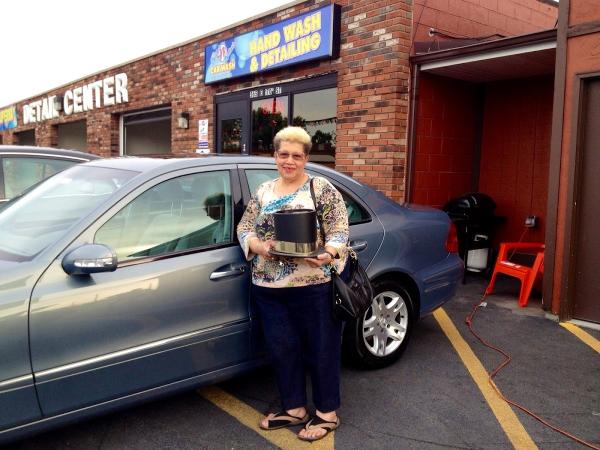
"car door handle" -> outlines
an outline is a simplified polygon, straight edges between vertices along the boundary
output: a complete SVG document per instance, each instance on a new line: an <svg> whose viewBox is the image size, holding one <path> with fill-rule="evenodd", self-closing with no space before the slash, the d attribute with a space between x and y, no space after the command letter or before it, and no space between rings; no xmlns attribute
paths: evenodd
<svg viewBox="0 0 600 450"><path fill-rule="evenodd" d="M245 273L247 269L247 264L243 263L233 263L228 265L223 266L212 272L209 278L211 280L218 280L224 278L230 277L239 276Z"/></svg>
<svg viewBox="0 0 600 450"><path fill-rule="evenodd" d="M357 252L358 252L362 251L366 249L368 245L367 241L363 240L357 240L355 241L351 241L349 247L353 250Z"/></svg>

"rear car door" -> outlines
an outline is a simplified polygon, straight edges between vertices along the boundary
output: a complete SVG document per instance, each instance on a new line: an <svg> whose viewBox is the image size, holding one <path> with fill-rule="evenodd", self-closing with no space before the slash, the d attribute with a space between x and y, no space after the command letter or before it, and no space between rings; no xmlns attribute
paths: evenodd
<svg viewBox="0 0 600 450"><path fill-rule="evenodd" d="M350 245L358 253L362 265L366 268L375 256L383 240L384 229L381 223L368 206L362 201L360 197L348 183L344 183L342 179L330 176L325 171L321 172L317 166L313 165L306 170L310 175L325 177L339 190L344 199L348 213L350 236ZM275 165L261 164L240 164L240 176L245 205L249 200L252 194L261 183L279 176Z"/></svg>
<svg viewBox="0 0 600 450"><path fill-rule="evenodd" d="M306 170L310 175L323 176L329 180L341 193L344 199L348 213L350 237L350 245L357 251L361 263L366 268L373 259L382 243L384 232L382 224L366 204L362 201L357 193L347 184L320 171L313 165ZM245 206L247 204L259 185L264 182L278 177L279 175L274 164L239 164L240 178ZM264 351L263 337L258 327L254 327L252 331L253 352L259 356ZM253 323L256 318L256 312L251 309L251 319Z"/></svg>
<svg viewBox="0 0 600 450"><path fill-rule="evenodd" d="M238 177L233 165L221 165L209 169L193 168L166 174L144 184L113 206L72 243L69 249L91 242L106 244L115 250L120 260L116 272L98 273L87 276L68 276L61 267L62 255L54 261L39 281L32 295L30 319L32 363L41 407L45 415L52 415L163 386L210 380L241 368L249 357L248 271L246 262L234 236L233 206L241 197Z"/></svg>

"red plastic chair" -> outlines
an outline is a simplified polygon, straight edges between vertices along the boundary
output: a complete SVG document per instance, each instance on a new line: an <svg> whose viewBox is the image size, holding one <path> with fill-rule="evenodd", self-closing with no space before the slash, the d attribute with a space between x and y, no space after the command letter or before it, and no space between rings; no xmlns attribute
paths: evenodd
<svg viewBox="0 0 600 450"><path fill-rule="evenodd" d="M527 306L530 294L533 286L537 278L543 274L544 249L544 244L534 243L508 242L510 243L501 243L498 257L495 264L490 282L487 287L485 293L491 295L496 280L497 274L500 273L517 278L521 281L521 288L519 298L519 306L523 307ZM516 264L509 261L509 252L516 251L527 253L535 253L535 259L532 267Z"/></svg>

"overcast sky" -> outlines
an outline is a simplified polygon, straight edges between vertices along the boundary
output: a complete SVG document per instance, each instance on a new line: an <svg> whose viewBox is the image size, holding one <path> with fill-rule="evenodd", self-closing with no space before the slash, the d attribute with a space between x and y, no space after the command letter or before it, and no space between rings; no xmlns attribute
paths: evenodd
<svg viewBox="0 0 600 450"><path fill-rule="evenodd" d="M34 96L82 77L147 54L191 39L289 3L291 0L162 0L104 0L97 2L74 0L12 0L2 3L2 66L0 70L0 107Z"/></svg>

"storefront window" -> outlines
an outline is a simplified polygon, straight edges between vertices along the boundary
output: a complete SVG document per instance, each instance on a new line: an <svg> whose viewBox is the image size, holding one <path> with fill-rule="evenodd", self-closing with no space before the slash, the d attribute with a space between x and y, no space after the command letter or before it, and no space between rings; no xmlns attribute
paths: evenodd
<svg viewBox="0 0 600 450"><path fill-rule="evenodd" d="M337 88L326 89L296 94L295 93L293 101L293 125L302 127L308 132L312 139L313 144L310 156L310 161L334 166L335 162L336 132L336 122Z"/></svg>
<svg viewBox="0 0 600 450"><path fill-rule="evenodd" d="M273 141L277 132L289 125L300 126L308 132L312 140L311 161L331 166L335 166L337 100L336 73L322 76L309 78L287 83L260 86L247 90L233 92L216 96L215 151L221 153L236 153L266 156L273 156Z"/></svg>
<svg viewBox="0 0 600 450"><path fill-rule="evenodd" d="M28 130L21 132L16 133L17 139L17 145L23 145L34 146L36 145L35 140L35 132L32 128L32 130Z"/></svg>
<svg viewBox="0 0 600 450"><path fill-rule="evenodd" d="M259 155L272 155L274 150L273 145L273 138L278 131L288 125L288 96L284 97L278 97L252 101L252 154Z"/></svg>
<svg viewBox="0 0 600 450"><path fill-rule="evenodd" d="M222 120L221 136L222 148L222 153L240 153L242 149L242 119L238 118L230 119Z"/></svg>
<svg viewBox="0 0 600 450"><path fill-rule="evenodd" d="M123 118L123 155L156 155L167 154L171 152L171 108L156 110L124 115Z"/></svg>
<svg viewBox="0 0 600 450"><path fill-rule="evenodd" d="M73 149L83 151L87 151L87 129L86 122L85 120L79 121L61 124L57 125L58 143L58 148Z"/></svg>

